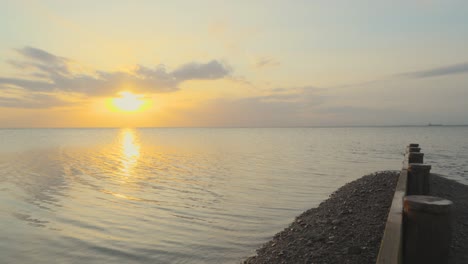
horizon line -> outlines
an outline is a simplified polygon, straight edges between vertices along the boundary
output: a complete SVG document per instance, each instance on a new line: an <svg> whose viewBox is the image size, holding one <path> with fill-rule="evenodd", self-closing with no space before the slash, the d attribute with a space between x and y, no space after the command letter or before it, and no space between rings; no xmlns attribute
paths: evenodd
<svg viewBox="0 0 468 264"><path fill-rule="evenodd" d="M0 129L152 129L157 128L164 129L185 128L189 129L191 128L195 129L208 128L224 129L231 128L350 128L383 127L381 128L390 127L461 127L468 126L468 124L458 124L436 125L410 125L405 124L401 125L328 125L306 126L152 126L120 127L56 127L0 127Z"/></svg>

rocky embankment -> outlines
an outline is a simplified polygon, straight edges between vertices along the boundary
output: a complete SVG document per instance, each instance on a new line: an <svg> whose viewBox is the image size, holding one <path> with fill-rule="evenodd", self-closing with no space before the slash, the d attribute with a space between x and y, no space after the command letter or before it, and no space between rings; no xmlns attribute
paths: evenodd
<svg viewBox="0 0 468 264"><path fill-rule="evenodd" d="M259 263L317 263L354 263L358 264L375 263L384 229L388 211L390 207L399 173L386 171L365 176L340 188L316 208L311 209L298 216L290 226L281 232L275 235L273 239L265 244L258 250L256 256L248 258L244 263L248 264Z"/></svg>
<svg viewBox="0 0 468 264"><path fill-rule="evenodd" d="M384 229L388 212L393 196L399 172L395 171L384 171L365 176L342 187L316 208L311 209L298 216L292 224L281 232L275 235L272 239L257 250L257 255L246 259L244 264L265 263L271 264L278 263L301 263L320 264L324 263L355 264L375 263ZM435 175L432 179L432 195L448 199L454 201L454 227L449 264L468 264L468 186Z"/></svg>

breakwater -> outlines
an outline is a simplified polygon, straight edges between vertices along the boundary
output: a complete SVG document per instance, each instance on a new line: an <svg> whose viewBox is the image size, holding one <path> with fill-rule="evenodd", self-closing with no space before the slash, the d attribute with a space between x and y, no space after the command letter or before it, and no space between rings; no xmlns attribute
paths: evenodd
<svg viewBox="0 0 468 264"><path fill-rule="evenodd" d="M398 171L386 171L368 175L347 184L340 188L316 208L311 209L298 216L292 224L274 236L272 240L263 245L257 252L256 256L247 259L244 263L361 263L370 263L375 262L385 226L386 219L398 178Z"/></svg>
<svg viewBox="0 0 468 264"><path fill-rule="evenodd" d="M466 208L460 207L465 203L456 196L458 207L454 209L454 202L444 196L440 196L442 184L434 184L433 178L444 177L429 173L432 165L424 164L424 154L418 144L411 144L407 146L402 168L386 224L385 232L381 244L377 264L399 264L403 263L420 264L444 264L449 263L449 259L455 259L458 264L458 259L465 258L464 254L455 254L451 248L453 235L454 231L454 214L461 215L467 212ZM457 195L464 195L462 191Z"/></svg>
<svg viewBox="0 0 468 264"><path fill-rule="evenodd" d="M404 251L411 250L410 257L421 256L419 252L404 242L408 237L408 233L403 232L405 227L404 208L404 200L407 205L407 214L413 212L410 221L412 228L418 228L419 213L418 200L410 201L407 191L409 186L410 194L429 194L443 198L429 207L444 214L440 214L436 237L444 237L446 245L441 245L431 237L430 232L425 232L423 245L428 245L444 258L445 263L468 263L468 203L468 186L447 179L440 175L430 173L429 167L422 163L424 154L411 154L417 149L407 149L402 171L381 172L365 176L342 187L316 208L311 209L298 216L292 224L274 236L272 240L266 243L257 251L257 255L247 259L244 263L394 263L418 263L416 262L404 262ZM449 210L434 209L449 204ZM413 234L408 238L419 242L418 237ZM422 219L426 222L432 217L423 215ZM444 202L449 199L453 204Z"/></svg>

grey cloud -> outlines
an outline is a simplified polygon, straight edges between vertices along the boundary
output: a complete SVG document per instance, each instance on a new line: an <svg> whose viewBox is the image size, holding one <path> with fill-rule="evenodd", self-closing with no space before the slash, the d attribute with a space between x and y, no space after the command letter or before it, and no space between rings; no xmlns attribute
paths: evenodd
<svg viewBox="0 0 468 264"><path fill-rule="evenodd" d="M383 107L358 106L352 105L343 105L345 106L325 107L320 107L316 109L316 112L320 114L328 117L333 120L334 124L332 125L355 126L384 125L394 126L399 125L427 124L423 122L429 114L423 114L403 108Z"/></svg>
<svg viewBox="0 0 468 264"><path fill-rule="evenodd" d="M270 95L250 97L238 99L226 99L226 98L211 100L199 108L188 111L184 110L178 110L179 115L184 117L183 125L194 121L197 125L208 126L304 126L311 125L314 121L314 110L325 102L329 97L324 96L321 89L310 87L299 87L301 88L281 89L276 89L280 91L287 91L290 93L275 93Z"/></svg>
<svg viewBox="0 0 468 264"><path fill-rule="evenodd" d="M262 57L260 58L259 58L255 61L254 66L258 68L263 68L269 66L277 66L281 64L276 60L270 57Z"/></svg>
<svg viewBox="0 0 468 264"><path fill-rule="evenodd" d="M401 74L403 76L411 78L423 78L440 76L458 74L464 73L468 73L468 62L466 63L465 63L436 68L420 71L409 72Z"/></svg>
<svg viewBox="0 0 468 264"><path fill-rule="evenodd" d="M7 86L14 86L23 89L26 93L43 92L49 93L54 92L75 93L87 96L106 96L113 95L121 89L123 84L130 85L135 92L157 93L178 91L180 83L185 81L207 79L212 80L227 77L231 74L232 70L228 67L217 60L213 60L206 63L197 63L193 62L181 66L172 71L167 71L164 65L158 65L152 68L139 65L133 72L117 72L97 71L90 73L78 73L74 72L70 65L72 61L33 47L25 47L16 51L25 59L21 61L16 60L10 61L10 65L14 66L22 71L31 71L28 77L24 78L16 78L0 77L0 88Z"/></svg>
<svg viewBox="0 0 468 264"><path fill-rule="evenodd" d="M0 85L11 85L23 88L27 86L30 91L47 91L51 90L54 86L54 84L52 83L41 81L13 78L0 78ZM0 89L2 89L2 86L0 86Z"/></svg>
<svg viewBox="0 0 468 264"><path fill-rule="evenodd" d="M54 63L54 64L58 63L62 63L67 60L66 59L54 55L43 50L28 46L25 47L17 50L18 52L26 57L36 60L49 63Z"/></svg>
<svg viewBox="0 0 468 264"><path fill-rule="evenodd" d="M295 122L295 118L301 110L300 106L290 102L280 101L270 102L266 101L261 97L256 97L252 98L246 98L237 100L221 99L215 100L208 102L200 108L187 112L180 113L190 122L194 122L203 126L278 126L291 125L291 122ZM186 120L181 123L187 123Z"/></svg>
<svg viewBox="0 0 468 264"><path fill-rule="evenodd" d="M50 108L60 106L69 105L69 102L60 99L54 96L45 94L30 94L20 98L8 97L0 97L0 107L15 108L26 108L33 109L46 108Z"/></svg>
<svg viewBox="0 0 468 264"><path fill-rule="evenodd" d="M284 88L275 88L271 90L274 92L285 92L289 90L290 89Z"/></svg>
<svg viewBox="0 0 468 264"><path fill-rule="evenodd" d="M256 99L261 102L295 102L300 100L302 98L296 94L274 94L272 95L257 97L253 97Z"/></svg>
<svg viewBox="0 0 468 264"><path fill-rule="evenodd" d="M172 72L172 76L181 81L193 79L218 79L228 75L232 71L228 67L215 60L213 60L205 64L195 63L186 64Z"/></svg>
<svg viewBox="0 0 468 264"><path fill-rule="evenodd" d="M43 72L53 75L53 74L66 75L70 73L68 65L69 61L68 59L54 55L45 51L32 47L25 47L16 51L30 61L26 62L19 62L11 61L11 64L18 67L30 67L35 68Z"/></svg>

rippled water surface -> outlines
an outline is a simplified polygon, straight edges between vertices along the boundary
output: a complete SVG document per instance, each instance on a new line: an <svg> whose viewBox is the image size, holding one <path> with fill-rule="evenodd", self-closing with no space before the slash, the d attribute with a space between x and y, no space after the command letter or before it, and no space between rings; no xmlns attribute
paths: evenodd
<svg viewBox="0 0 468 264"><path fill-rule="evenodd" d="M405 145L411 142L421 143L427 162L433 165L433 170L468 185L468 127L403 127L399 128L309 128L245 129L0 129L0 263L238 263L244 258L254 253L255 249L289 224L296 215L309 208L316 206L340 186L365 174L380 170L400 170Z"/></svg>

